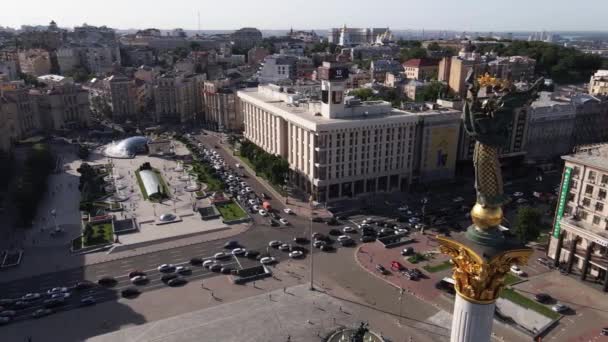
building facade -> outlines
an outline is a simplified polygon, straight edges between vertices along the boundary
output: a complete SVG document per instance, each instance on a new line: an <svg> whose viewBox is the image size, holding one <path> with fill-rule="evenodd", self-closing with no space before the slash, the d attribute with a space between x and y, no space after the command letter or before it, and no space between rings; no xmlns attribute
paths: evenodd
<svg viewBox="0 0 608 342"><path fill-rule="evenodd" d="M261 31L255 28L242 28L238 30L231 34L231 39L233 44L235 48L248 50L252 48L261 42L263 37Z"/></svg>
<svg viewBox="0 0 608 342"><path fill-rule="evenodd" d="M608 145L593 146L576 154L564 156L565 165L560 189L559 200L548 250L548 256L558 265L568 273L575 273L583 280L599 283L604 292L608 292Z"/></svg>
<svg viewBox="0 0 608 342"><path fill-rule="evenodd" d="M197 108L202 108L202 102L197 104L198 101L202 101L200 90L205 79L205 75L194 75L166 74L157 78L153 90L155 105L155 122L175 122L184 123L193 121L198 117Z"/></svg>
<svg viewBox="0 0 608 342"><path fill-rule="evenodd" d="M29 75L38 76L49 74L51 70L51 63L50 54L46 50L38 49L32 49L20 52L19 53L19 64L22 72Z"/></svg>
<svg viewBox="0 0 608 342"><path fill-rule="evenodd" d="M589 94L596 96L608 96L608 70L598 70L595 74L591 76L589 84L588 89Z"/></svg>
<svg viewBox="0 0 608 342"><path fill-rule="evenodd" d="M47 131L67 130L79 128L84 128L90 126L90 110L89 93L80 86L73 83L66 84L53 86L45 89L39 90L38 89L30 91L30 95L35 98L38 106L38 111L42 127Z"/></svg>
<svg viewBox="0 0 608 342"><path fill-rule="evenodd" d="M137 90L135 80L127 78L127 77L115 75L107 78L107 82L109 83L112 112L112 120L119 122L123 122L129 119L133 120L138 116L137 94Z"/></svg>
<svg viewBox="0 0 608 342"><path fill-rule="evenodd" d="M202 96L204 105L203 118L204 123L211 126L220 131L242 132L243 128L243 112L240 110L239 101L235 91L227 84L221 81L205 81Z"/></svg>
<svg viewBox="0 0 608 342"><path fill-rule="evenodd" d="M434 60L426 59L411 59L403 63L403 67L405 74L408 79L419 80L427 80L433 78L437 78L438 68L438 62Z"/></svg>
<svg viewBox="0 0 608 342"><path fill-rule="evenodd" d="M2 101L3 116L7 119L7 127L11 140L15 141L27 138L39 132L42 128L38 112L38 106L34 98L30 96L28 88L18 84L4 84L0 86L0 98Z"/></svg>

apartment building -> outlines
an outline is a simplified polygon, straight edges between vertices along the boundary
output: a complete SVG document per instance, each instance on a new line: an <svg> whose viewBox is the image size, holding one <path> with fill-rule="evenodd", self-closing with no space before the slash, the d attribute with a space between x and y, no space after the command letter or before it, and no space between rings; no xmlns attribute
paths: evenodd
<svg viewBox="0 0 608 342"><path fill-rule="evenodd" d="M24 51L18 53L19 63L22 72L29 75L38 76L49 74L51 69L51 61L49 52L45 50L39 49L32 49Z"/></svg>
<svg viewBox="0 0 608 342"><path fill-rule="evenodd" d="M568 273L575 273L583 280L600 284L604 292L608 292L608 145L604 144L587 148L575 154L563 156L565 163L560 190L558 205L548 251L548 256Z"/></svg>
<svg viewBox="0 0 608 342"><path fill-rule="evenodd" d="M403 63L403 67L405 74L408 79L419 80L427 80L432 78L436 78L438 71L438 63L436 60L426 59L410 59Z"/></svg>
<svg viewBox="0 0 608 342"><path fill-rule="evenodd" d="M0 84L0 100L2 104L3 117L7 119L7 131L12 141L15 141L27 138L39 132L42 128L38 113L38 107L36 101L29 94L29 89L19 82L12 82Z"/></svg>
<svg viewBox="0 0 608 342"><path fill-rule="evenodd" d="M51 86L46 88L30 90L30 96L34 99L38 106L38 112L42 128L47 131L68 130L87 127L90 125L90 109L89 96L88 92L79 85L72 83L64 83Z"/></svg>
<svg viewBox="0 0 608 342"><path fill-rule="evenodd" d="M119 122L123 122L129 119L133 120L138 116L137 93L137 89L135 80L123 76L113 75L106 79L109 85L110 91L110 101L112 109L112 120Z"/></svg>
<svg viewBox="0 0 608 342"><path fill-rule="evenodd" d="M243 128L243 112L240 110L238 98L234 89L232 89L227 81L218 80L216 81L205 81L202 95L204 106L203 122L208 125L220 131L225 131L242 132Z"/></svg>
<svg viewBox="0 0 608 342"><path fill-rule="evenodd" d="M205 75L188 75L171 73L163 75L157 78L153 89L155 104L155 122L175 122L184 123L193 121L198 117L197 108L202 107L201 93L202 86L205 79Z"/></svg>
<svg viewBox="0 0 608 342"><path fill-rule="evenodd" d="M608 70L598 70L595 74L591 76L590 81L588 86L588 90L589 94L596 96L608 96Z"/></svg>
<svg viewBox="0 0 608 342"><path fill-rule="evenodd" d="M362 102L357 99L343 97L350 71L342 65L326 62L316 71L321 84L320 101L289 88L276 85L261 85L256 89L246 89L238 92L244 117L244 136L269 153L281 156L290 163L290 184L311 194L317 201L326 202L370 193L406 190L414 179L416 165L422 164L424 168L422 172L428 179L448 178L453 176L456 147L455 141L445 143L441 138L426 138L418 135L431 134L432 116L450 112L457 118L458 111L449 110L432 112L423 114L393 109L389 102L375 101ZM421 163L416 161L416 140L427 141L418 154L424 154L427 158ZM428 125L429 130L420 130L421 126ZM457 141L457 134L450 139Z"/></svg>

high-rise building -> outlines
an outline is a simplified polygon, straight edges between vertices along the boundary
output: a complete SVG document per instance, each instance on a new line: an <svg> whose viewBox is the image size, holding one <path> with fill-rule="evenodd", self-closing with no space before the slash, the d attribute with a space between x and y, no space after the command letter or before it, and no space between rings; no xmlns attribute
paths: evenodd
<svg viewBox="0 0 608 342"><path fill-rule="evenodd" d="M558 205L556 212L547 255L558 265L568 273L575 273L583 280L591 280L602 283L603 292L608 292L608 145L605 144L586 148L575 154L563 156L565 163L560 189Z"/></svg>

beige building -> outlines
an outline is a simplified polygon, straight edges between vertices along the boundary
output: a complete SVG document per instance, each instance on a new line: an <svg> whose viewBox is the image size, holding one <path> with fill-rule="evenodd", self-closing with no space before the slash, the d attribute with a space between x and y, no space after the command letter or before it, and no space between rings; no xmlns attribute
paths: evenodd
<svg viewBox="0 0 608 342"><path fill-rule="evenodd" d="M242 132L243 128L243 112L240 108L238 98L234 90L230 88L228 82L220 81L205 81L202 95L204 106L203 122L220 131L229 131Z"/></svg>
<svg viewBox="0 0 608 342"><path fill-rule="evenodd" d="M201 89L205 79L205 75L166 74L157 78L153 89L155 105L156 121L161 122L166 121L184 123L193 121L198 117L197 108L202 108Z"/></svg>
<svg viewBox="0 0 608 342"><path fill-rule="evenodd" d="M53 86L42 89L35 89L30 91L30 95L34 98L38 106L38 111L42 127L47 131L62 130L67 130L88 127L90 124L90 109L89 96L88 92L79 85L73 83Z"/></svg>
<svg viewBox="0 0 608 342"><path fill-rule="evenodd" d="M434 60L428 59L410 59L402 64L405 74L408 79L419 80L429 80L433 78L437 78L438 68L438 62Z"/></svg>
<svg viewBox="0 0 608 342"><path fill-rule="evenodd" d="M459 56L446 57L440 62L438 70L438 80L447 82L449 90L456 95L463 97L466 95L465 79L470 70L474 69L477 75L481 75L484 71L486 64L480 58L478 53L473 52L471 53L463 53Z"/></svg>
<svg viewBox="0 0 608 342"><path fill-rule="evenodd" d="M604 144L590 147L573 155L563 156L565 163L552 235L550 241L548 252L548 256L569 273L575 273L583 280L601 284L604 292L608 292L608 145Z"/></svg>
<svg viewBox="0 0 608 342"><path fill-rule="evenodd" d="M45 50L39 49L31 49L25 51L19 52L19 63L22 73L29 74L35 76L39 76L49 74L51 69L51 62L49 53Z"/></svg>
<svg viewBox="0 0 608 342"><path fill-rule="evenodd" d="M7 124L6 128L12 141L21 140L32 136L41 130L41 123L39 119L37 102L29 94L29 88L25 87L22 83L16 82L0 84L0 99L2 102L3 117L7 119Z"/></svg>
<svg viewBox="0 0 608 342"><path fill-rule="evenodd" d="M122 122L126 120L134 120L138 115L137 94L137 89L135 80L122 76L115 75L109 77L106 79L109 85L112 111L112 119L119 122Z"/></svg>
<svg viewBox="0 0 608 342"><path fill-rule="evenodd" d="M314 100L299 93L274 85L260 86L256 89L247 89L238 92L244 116L245 137L269 153L281 156L288 161L291 169L290 180L291 184L311 194L317 201L324 202L371 193L407 190L416 174L423 173L430 178L448 178L453 176L454 168L450 169L450 160L456 158L456 145L454 141L444 144L442 139L418 137L416 133L425 134L430 131L418 128L427 124L431 127L431 117L451 112L455 118L459 112L450 110L430 112L423 114L393 109L389 102L379 101L362 102L356 99L345 99L344 94L348 72L347 68L326 62L318 70L318 77L321 81L321 100ZM428 143L417 153L425 156L423 172L414 169L421 163L414 160L417 154L416 145L417 138ZM435 156L440 156L440 161L436 163ZM438 148L448 148L443 153Z"/></svg>
<svg viewBox="0 0 608 342"><path fill-rule="evenodd" d="M589 83L588 90L589 94L596 96L608 96L608 70L598 70L591 78Z"/></svg>

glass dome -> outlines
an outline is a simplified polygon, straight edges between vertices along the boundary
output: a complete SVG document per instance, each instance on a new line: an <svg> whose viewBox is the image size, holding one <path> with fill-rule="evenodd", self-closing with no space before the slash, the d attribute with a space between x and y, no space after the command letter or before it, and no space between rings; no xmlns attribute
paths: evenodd
<svg viewBox="0 0 608 342"><path fill-rule="evenodd" d="M176 216L172 214L168 213L164 214L163 213L160 217L160 221L167 222L168 222L172 221L176 219Z"/></svg>
<svg viewBox="0 0 608 342"><path fill-rule="evenodd" d="M145 153L147 149L148 138L141 136L133 136L117 142L107 145L104 151L104 155L108 157L115 158L133 158L136 154L141 153Z"/></svg>

